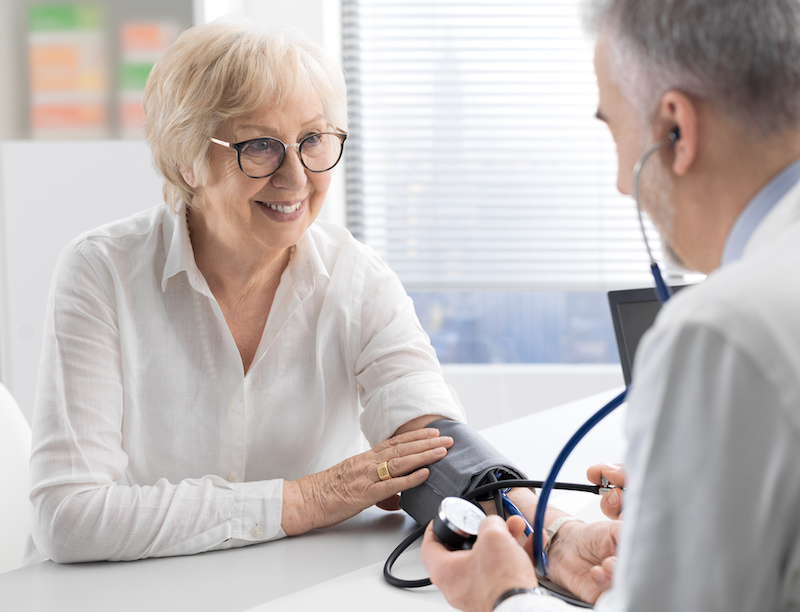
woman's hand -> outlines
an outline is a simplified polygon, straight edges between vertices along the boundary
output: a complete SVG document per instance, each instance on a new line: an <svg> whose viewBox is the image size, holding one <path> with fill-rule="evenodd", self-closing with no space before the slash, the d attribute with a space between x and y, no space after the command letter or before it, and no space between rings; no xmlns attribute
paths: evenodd
<svg viewBox="0 0 800 612"><path fill-rule="evenodd" d="M601 499L601 509L606 516L613 519L620 519L622 512L623 491L622 489L625 485L625 473L622 464L597 464L588 468L587 473L587 478L592 482L598 485L602 485L602 478L605 477L609 483L615 487L610 492L603 495Z"/></svg>
<svg viewBox="0 0 800 612"><path fill-rule="evenodd" d="M440 590L451 605L467 612L489 612L499 596L511 588L534 588L537 582L530 556L524 550L518 541L525 528L524 520L514 515L506 522L494 514L481 521L476 542L471 550L450 551L438 541L432 530L432 523L427 526L421 549L422 559L430 574L431 580Z"/></svg>
<svg viewBox="0 0 800 612"><path fill-rule="evenodd" d="M324 471L284 483L282 526L287 535L296 535L312 529L332 526L357 514L371 505L380 503L381 507L393 509L393 499L398 493L417 486L427 479L430 471L425 467L443 458L453 443L453 439L446 436L440 437L438 430L431 428L421 428L396 435L365 452L350 458ZM391 478L381 481L377 467L386 461Z"/></svg>
<svg viewBox="0 0 800 612"><path fill-rule="evenodd" d="M553 539L548 555L548 577L583 600L592 603L611 586L611 578L616 558L617 535L620 523L616 521L602 521L591 523L572 521L564 524ZM526 548L530 551L532 543L527 543Z"/></svg>

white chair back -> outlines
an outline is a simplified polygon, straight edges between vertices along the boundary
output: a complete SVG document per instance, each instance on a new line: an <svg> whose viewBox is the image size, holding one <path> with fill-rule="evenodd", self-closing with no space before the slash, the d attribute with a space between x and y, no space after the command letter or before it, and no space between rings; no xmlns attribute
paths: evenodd
<svg viewBox="0 0 800 612"><path fill-rule="evenodd" d="M23 558L27 539L30 533L29 478L29 460L31 449L31 433L29 425L12 395L4 386L0 383L0 468L3 474L0 478L0 538L0 573L19 568L23 565Z"/></svg>

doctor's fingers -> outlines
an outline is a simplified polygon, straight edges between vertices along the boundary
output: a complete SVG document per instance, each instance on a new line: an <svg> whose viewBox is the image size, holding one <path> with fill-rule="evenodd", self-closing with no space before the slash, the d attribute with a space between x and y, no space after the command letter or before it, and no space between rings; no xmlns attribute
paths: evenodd
<svg viewBox="0 0 800 612"><path fill-rule="evenodd" d="M623 506L623 491L619 488L614 488L608 493L603 495L600 503L601 511L608 517L612 519L617 519L621 518Z"/></svg>
<svg viewBox="0 0 800 612"><path fill-rule="evenodd" d="M624 468L621 464L604 463L602 464L596 464L588 468L587 473L587 478L594 483L607 488L612 487L602 494L600 505L602 512L611 519L619 519L622 512L622 497L624 484L626 480Z"/></svg>
<svg viewBox="0 0 800 612"><path fill-rule="evenodd" d="M523 548L526 546L528 538L525 534L527 527L525 520L521 517L517 515L510 515L506 521L508 529L511 534Z"/></svg>
<svg viewBox="0 0 800 612"><path fill-rule="evenodd" d="M616 555L605 559L598 565L591 568L590 572L590 576L601 589L605 591L611 586L614 568L616 564Z"/></svg>
<svg viewBox="0 0 800 612"><path fill-rule="evenodd" d="M590 466L587 470L587 478L595 484L599 485L603 484L602 480L604 476L610 485L617 487L624 487L626 479L625 473L623 465L616 463L600 463Z"/></svg>

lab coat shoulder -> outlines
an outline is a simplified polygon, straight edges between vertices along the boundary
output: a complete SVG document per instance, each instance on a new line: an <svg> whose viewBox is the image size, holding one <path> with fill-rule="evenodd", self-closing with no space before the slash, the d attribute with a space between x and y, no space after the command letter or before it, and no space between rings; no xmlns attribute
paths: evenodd
<svg viewBox="0 0 800 612"><path fill-rule="evenodd" d="M677 293L660 313L651 333L647 334L637 357L644 357L650 352L674 353L674 343L682 335L682 342L700 342L708 334L715 334L720 341L728 344L751 362L780 394L780 404L787 407L800 406L800 316L800 283L796 282L796 266L800 258L800 222L795 221L763 241L759 248L751 248L744 258L713 273L702 283ZM787 416L800 430L800 410L793 410ZM659 343L663 349L654 348Z"/></svg>
<svg viewBox="0 0 800 612"><path fill-rule="evenodd" d="M796 313L800 311L800 292L779 279L783 265L776 257L795 257L793 247L784 251L767 254L754 253L708 277L702 284L679 292L665 307L638 350L627 422L630 497L626 497L626 530L620 543L615 590L603 610L696 610L711 609L772 610L774 600L787 601L797 597L796 585L783 570L785 559L798 558L796 510L800 486L795 476L800 440L800 337ZM733 481L746 483L746 492L732 485ZM756 553L759 560L741 562ZM754 562L764 570L753 574Z"/></svg>

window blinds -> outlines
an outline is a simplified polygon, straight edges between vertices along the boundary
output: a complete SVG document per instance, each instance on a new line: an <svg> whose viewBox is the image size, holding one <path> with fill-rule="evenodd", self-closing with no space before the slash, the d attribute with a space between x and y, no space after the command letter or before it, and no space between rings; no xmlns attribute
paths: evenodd
<svg viewBox="0 0 800 612"><path fill-rule="evenodd" d="M460 289L601 290L627 285L649 285L648 264L633 201L616 193L616 154L606 127L594 118L597 102L591 43L583 33L578 0L515 0L492 2L469 0L342 0L344 65L348 81L351 137L347 144L347 223L356 237L376 249L401 278L408 290ZM650 229L648 236L657 248L658 239Z"/></svg>

